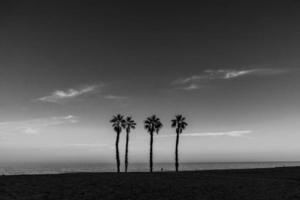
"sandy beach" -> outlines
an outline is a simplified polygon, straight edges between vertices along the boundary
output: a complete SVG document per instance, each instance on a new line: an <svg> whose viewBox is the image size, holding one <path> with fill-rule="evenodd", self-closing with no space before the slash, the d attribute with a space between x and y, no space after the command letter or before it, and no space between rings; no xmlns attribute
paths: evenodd
<svg viewBox="0 0 300 200"><path fill-rule="evenodd" d="M251 200L258 199L278 199L282 200L287 199L300 199L300 167L281 167L283 168L263 169L227 170L195 171L174 173L175 172L139 173L123 173L119 174L115 173L76 173L52 175L27 175L5 176L0 176L0 200L23 199L33 200L36 199L71 200L114 199L214 199L247 199Z"/></svg>

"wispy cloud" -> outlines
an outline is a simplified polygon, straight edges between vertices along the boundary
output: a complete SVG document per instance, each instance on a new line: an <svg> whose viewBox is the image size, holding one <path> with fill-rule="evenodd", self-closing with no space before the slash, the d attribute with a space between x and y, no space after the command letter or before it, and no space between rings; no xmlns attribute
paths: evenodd
<svg viewBox="0 0 300 200"><path fill-rule="evenodd" d="M200 86L197 84L191 83L193 84L186 85L188 86L183 86L182 89L187 90L194 90L199 89Z"/></svg>
<svg viewBox="0 0 300 200"><path fill-rule="evenodd" d="M218 136L222 136L239 137L244 136L244 135L252 133L252 131L250 130L236 130L236 131L220 132L213 132L197 133L188 133L183 135L186 136L191 136L196 137L201 136L199 137L208 136L214 136L214 137Z"/></svg>
<svg viewBox="0 0 300 200"><path fill-rule="evenodd" d="M173 85L179 86L177 87L184 90L195 90L201 88L202 84L204 84L210 81L217 80L225 80L234 79L246 76L262 76L275 75L282 74L288 72L288 70L277 69L269 68L253 68L249 69L223 69L213 70L209 69L204 71L200 74L184 78L180 78L172 82L172 86Z"/></svg>
<svg viewBox="0 0 300 200"><path fill-rule="evenodd" d="M116 100L124 100L129 98L125 96L113 95L105 95L104 97L105 99Z"/></svg>
<svg viewBox="0 0 300 200"><path fill-rule="evenodd" d="M61 101L74 99L80 96L89 94L95 92L99 85L89 85L91 86L87 86L76 89L71 88L66 90L57 90L51 93L50 95L38 98L39 101L46 102L57 103Z"/></svg>
<svg viewBox="0 0 300 200"><path fill-rule="evenodd" d="M71 115L66 115L68 116L63 116L46 118L42 118L26 120L16 121L0 122L0 133L4 134L19 133L29 134L31 135L40 133L40 132L43 128L51 126L55 126L65 124L73 124L78 122L78 117Z"/></svg>
<svg viewBox="0 0 300 200"><path fill-rule="evenodd" d="M240 137L244 136L253 132L252 130L237 130L233 131L217 132L212 132L194 133L184 133L180 136L187 137L216 137L223 136L236 137ZM177 135L173 134L169 134L167 135L161 135L157 137L174 137Z"/></svg>
<svg viewBox="0 0 300 200"><path fill-rule="evenodd" d="M106 94L108 93L104 90L108 90L107 89L106 85L102 84L100 85L91 85L74 89L72 88L64 90L56 90L54 91L49 95L42 97L38 98L37 100L42 102L59 103L68 102L75 99L86 96L94 94L97 94L97 96L105 99L114 100L124 100L129 98L127 96L123 96L111 94Z"/></svg>
<svg viewBox="0 0 300 200"><path fill-rule="evenodd" d="M180 78L174 81L173 80L173 84L184 84L189 83L200 80L208 78L207 77L207 75L195 75L188 77L184 78Z"/></svg>
<svg viewBox="0 0 300 200"><path fill-rule="evenodd" d="M225 70L224 69L214 70L206 70L205 73L208 74L208 78L211 79L231 79L240 77L248 75L258 76L261 75L272 75L281 74L287 72L284 70L279 69L263 68L257 68L253 69L237 70L233 69Z"/></svg>

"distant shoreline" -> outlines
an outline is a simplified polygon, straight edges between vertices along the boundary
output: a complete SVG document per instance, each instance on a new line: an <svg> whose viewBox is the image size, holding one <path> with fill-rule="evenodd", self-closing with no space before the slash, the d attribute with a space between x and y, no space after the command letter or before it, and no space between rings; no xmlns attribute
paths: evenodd
<svg viewBox="0 0 300 200"><path fill-rule="evenodd" d="M88 173L105 172L115 172L116 168L114 163L53 163L24 163L26 164L12 165L5 165L0 168L0 175L10 175L43 174L52 174L75 173L79 173L84 172ZM291 167L300 166L300 162L294 162L289 162L212 162L190 163L180 163L180 171L194 171L215 170L238 169L247 169L285 167ZM174 171L174 163L154 163L154 171L157 172L170 172ZM149 172L149 167L148 163L130 163L129 168L129 172ZM124 171L123 165L120 172Z"/></svg>
<svg viewBox="0 0 300 200"><path fill-rule="evenodd" d="M192 170L182 170L178 172L176 172L173 170L166 170L162 171L156 170L151 173L147 171L137 171L121 172L119 173L111 171L109 172L91 172L87 171L79 172L74 171L74 172L51 173L37 174L22 174L6 175L4 174L0 175L0 177L13 176L43 176L68 175L77 175L86 174L91 175L96 174L94 175L101 174L115 174L119 175L124 174L161 174L161 173L165 174L190 173L205 173L210 172L208 173L221 172L252 172L265 171L280 170L285 169L283 170L294 169L299 169L300 172L300 166L276 166L274 167L270 167L252 168L224 169L212 169Z"/></svg>

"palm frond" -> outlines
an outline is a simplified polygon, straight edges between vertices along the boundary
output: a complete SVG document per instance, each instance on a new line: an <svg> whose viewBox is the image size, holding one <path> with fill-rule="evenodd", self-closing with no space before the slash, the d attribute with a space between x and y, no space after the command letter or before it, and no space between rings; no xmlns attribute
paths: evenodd
<svg viewBox="0 0 300 200"><path fill-rule="evenodd" d="M125 123L124 116L120 114L116 114L118 115L114 115L110 121L111 124L112 122L112 126L116 132L121 132L122 128L125 128Z"/></svg>
<svg viewBox="0 0 300 200"><path fill-rule="evenodd" d="M163 126L163 125L160 121L159 119L158 119L155 124L155 130L158 135L159 131Z"/></svg>
<svg viewBox="0 0 300 200"><path fill-rule="evenodd" d="M182 133L182 130L185 129L188 124L185 122L186 118L184 117L180 114L181 115L177 115L176 114L175 119L171 120L172 124L171 125L172 128L176 128L176 131L179 131L177 132Z"/></svg>
<svg viewBox="0 0 300 200"><path fill-rule="evenodd" d="M136 126L136 122L131 118L133 117L130 116L126 117L125 122L125 127L129 129L133 128L131 129L134 129Z"/></svg>
<svg viewBox="0 0 300 200"><path fill-rule="evenodd" d="M172 121L171 119L171 127L174 128L177 126L177 122L174 118Z"/></svg>
<svg viewBox="0 0 300 200"><path fill-rule="evenodd" d="M144 121L144 124L145 130L146 128L149 133L156 132L158 133L159 129L163 126L162 125L159 119L159 118L156 117L156 115L153 115L149 117Z"/></svg>

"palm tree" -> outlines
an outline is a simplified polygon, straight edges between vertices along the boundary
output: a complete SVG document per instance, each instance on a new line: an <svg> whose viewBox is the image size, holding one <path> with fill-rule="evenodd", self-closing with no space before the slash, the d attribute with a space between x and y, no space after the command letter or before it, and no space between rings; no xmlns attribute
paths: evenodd
<svg viewBox="0 0 300 200"><path fill-rule="evenodd" d="M120 165L119 148L119 137L123 127L124 129L125 127L125 121L123 115L118 114L114 116L113 117L110 121L112 124L112 126L117 134L115 145L116 151L116 155L117 169L118 174L120 171Z"/></svg>
<svg viewBox="0 0 300 200"><path fill-rule="evenodd" d="M153 115L149 117L144 121L144 127L150 135L150 172L154 171L153 170L153 134L155 131L158 135L160 129L161 129L163 125L162 124L160 121L160 119L155 116L157 115Z"/></svg>
<svg viewBox="0 0 300 200"><path fill-rule="evenodd" d="M178 171L178 165L179 167L178 158L178 148L179 140L179 136L186 127L188 125L185 121L185 117L184 117L181 115L177 115L176 114L175 119L171 120L172 125L171 123L172 128L176 128L176 139L175 156L175 168L177 173Z"/></svg>
<svg viewBox="0 0 300 200"><path fill-rule="evenodd" d="M131 129L135 129L136 125L135 121L131 118L133 117L127 117L125 120L126 137L126 141L125 156L125 172L127 172L128 166L128 148L129 138L129 134Z"/></svg>

